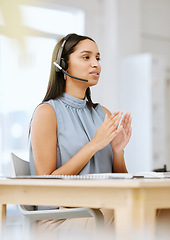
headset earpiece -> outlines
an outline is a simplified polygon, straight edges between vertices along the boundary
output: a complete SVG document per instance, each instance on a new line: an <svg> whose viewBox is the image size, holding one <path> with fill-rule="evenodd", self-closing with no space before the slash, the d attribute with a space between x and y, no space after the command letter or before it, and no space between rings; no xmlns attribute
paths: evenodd
<svg viewBox="0 0 170 240"><path fill-rule="evenodd" d="M68 68L68 64L63 60L65 59L61 59L61 60L60 66L66 71Z"/></svg>

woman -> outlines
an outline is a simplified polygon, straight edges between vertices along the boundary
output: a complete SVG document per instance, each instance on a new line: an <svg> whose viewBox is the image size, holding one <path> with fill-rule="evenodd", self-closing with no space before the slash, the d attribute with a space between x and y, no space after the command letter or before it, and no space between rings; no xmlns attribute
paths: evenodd
<svg viewBox="0 0 170 240"><path fill-rule="evenodd" d="M128 142L131 136L131 117L130 113L126 113L123 117L120 111L111 114L109 110L99 104L94 104L91 99L90 92L90 87L96 85L99 79L101 70L100 61L100 54L97 45L94 40L88 37L74 34L70 34L57 43L53 53L50 78L46 94L43 101L36 109L32 121L30 130L31 136L30 161L32 174L42 175L45 174L67 174L67 175L114 172L115 173L126 173L127 171L124 159L124 149ZM66 73L64 73L53 64L55 62L65 69ZM79 80L74 78L74 76L80 78ZM120 126L118 126L122 117Z"/></svg>

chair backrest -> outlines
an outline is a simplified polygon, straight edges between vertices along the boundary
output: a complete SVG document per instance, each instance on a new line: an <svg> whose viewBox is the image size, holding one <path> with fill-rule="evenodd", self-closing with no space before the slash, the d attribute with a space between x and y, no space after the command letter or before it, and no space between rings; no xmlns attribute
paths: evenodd
<svg viewBox="0 0 170 240"><path fill-rule="evenodd" d="M24 176L31 175L30 172L30 167L29 162L26 161L20 158L13 153L11 153L12 162L14 167L15 176ZM24 205L19 205L20 212L24 215L29 211L34 211L34 206Z"/></svg>
<svg viewBox="0 0 170 240"><path fill-rule="evenodd" d="M23 176L30 175L30 169L29 162L26 161L20 158L13 153L11 153L12 163L13 161L14 171L16 176Z"/></svg>

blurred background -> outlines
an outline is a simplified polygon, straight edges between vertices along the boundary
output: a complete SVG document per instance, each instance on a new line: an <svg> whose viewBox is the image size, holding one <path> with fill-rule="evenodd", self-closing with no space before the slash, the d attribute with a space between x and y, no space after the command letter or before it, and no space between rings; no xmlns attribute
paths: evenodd
<svg viewBox="0 0 170 240"><path fill-rule="evenodd" d="M92 98L94 102L99 102L113 112L118 109L131 112L133 119L132 125L133 129L131 141L125 150L127 167L130 172L152 171L156 169L170 170L170 130L169 126L170 116L170 0L61 0L0 0L0 175L9 176L13 174L10 153L13 152L22 158L28 160L28 137L29 125L34 109L42 100L46 91L50 70L52 52L55 45L59 39L69 33L74 33L90 36L95 40L101 53L102 74L98 86L92 88Z"/></svg>
<svg viewBox="0 0 170 240"><path fill-rule="evenodd" d="M119 109L125 112L131 111L133 119L133 131L131 140L126 149L126 162L129 172L144 171L151 171L157 169L165 169L170 170L170 159L169 155L170 137L169 121L170 117L170 17L170 0L88 0L84 1L78 0L0 0L0 175L7 176L13 174L11 165L10 152L13 152L28 161L28 137L29 125L34 109L42 100L46 91L50 70L52 52L55 45L59 39L69 33L76 33L90 36L97 42L101 55L102 73L99 84L92 89L92 97L94 102L99 102L113 112Z"/></svg>

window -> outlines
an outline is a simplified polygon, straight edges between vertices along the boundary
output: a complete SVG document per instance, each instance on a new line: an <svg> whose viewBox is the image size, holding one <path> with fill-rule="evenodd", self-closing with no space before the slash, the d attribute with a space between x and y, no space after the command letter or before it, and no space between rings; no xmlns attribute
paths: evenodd
<svg viewBox="0 0 170 240"><path fill-rule="evenodd" d="M28 137L29 125L33 112L36 107L42 100L45 94L48 82L50 70L52 51L57 41L63 36L71 32L75 32L79 34L84 34L84 12L79 9L68 8L50 9L24 5L19 7L22 19L22 23L25 29L26 35L24 39L24 44L25 48L21 48L16 39L9 38L5 35L0 35L0 162L0 173L4 175L10 175L12 170L10 159L10 152L14 152L20 156L28 160ZM3 13L0 12L0 25L5 27L5 23L3 19ZM11 15L11 21L15 21L14 20Z"/></svg>

